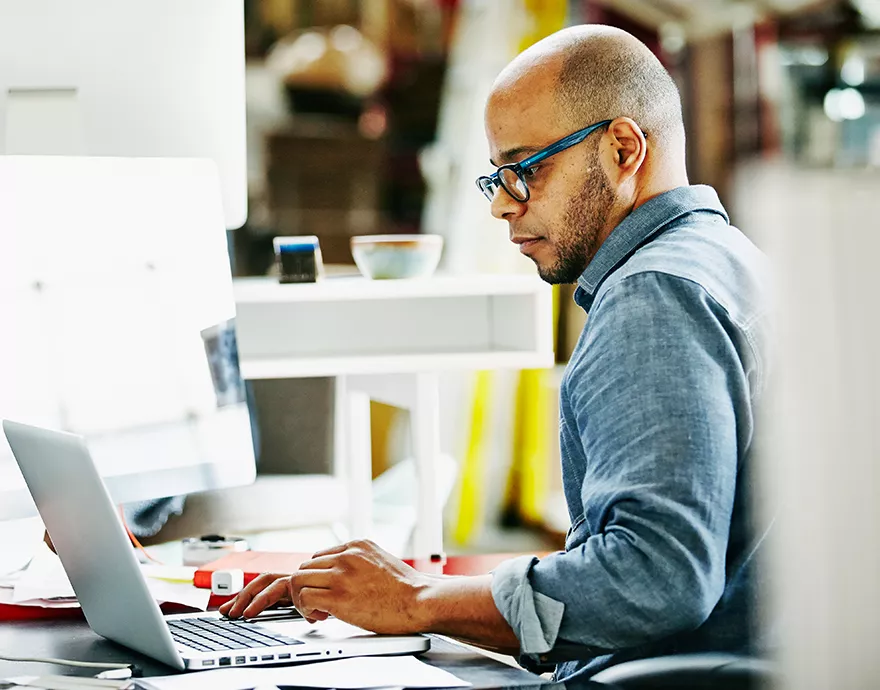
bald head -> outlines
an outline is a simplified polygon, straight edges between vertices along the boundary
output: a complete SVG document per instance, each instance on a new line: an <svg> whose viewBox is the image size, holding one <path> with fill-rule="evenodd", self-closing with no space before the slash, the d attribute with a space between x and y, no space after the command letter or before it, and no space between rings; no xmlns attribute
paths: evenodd
<svg viewBox="0 0 880 690"><path fill-rule="evenodd" d="M562 30L537 43L519 55L502 72L494 84L491 100L517 99L524 91L548 93L556 100L560 117L571 131L605 119L628 117L636 122L650 141L655 142L655 154L684 156L684 133L680 95L674 82L660 62L643 43L625 31L602 25L581 25Z"/></svg>
<svg viewBox="0 0 880 690"><path fill-rule="evenodd" d="M671 77L644 44L625 32L605 26L589 25L562 30L524 51L506 67L495 82L486 107L485 124L491 163L499 171L478 181L489 192L492 215L508 222L511 241L519 245L521 252L535 262L540 276L550 283L575 282L616 227L637 207L673 188L688 185L680 97ZM575 145L547 149L573 133L605 120L609 126L590 130Z"/></svg>

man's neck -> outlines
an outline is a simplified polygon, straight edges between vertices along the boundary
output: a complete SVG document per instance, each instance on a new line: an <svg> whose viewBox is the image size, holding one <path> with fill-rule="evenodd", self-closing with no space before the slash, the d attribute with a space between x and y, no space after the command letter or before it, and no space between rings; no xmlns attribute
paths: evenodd
<svg viewBox="0 0 880 690"><path fill-rule="evenodd" d="M639 184L631 207L630 212L652 199L664 193L683 186L689 186L689 182L685 165L669 165L663 169L645 176L643 184Z"/></svg>
<svg viewBox="0 0 880 690"><path fill-rule="evenodd" d="M683 166L681 168L662 175L648 175L645 179L650 181L638 185L635 194L627 207L621 210L608 219L608 224L600 236L597 246L601 246L617 226L637 208L654 198L671 190L684 186L688 186L689 182L686 171Z"/></svg>

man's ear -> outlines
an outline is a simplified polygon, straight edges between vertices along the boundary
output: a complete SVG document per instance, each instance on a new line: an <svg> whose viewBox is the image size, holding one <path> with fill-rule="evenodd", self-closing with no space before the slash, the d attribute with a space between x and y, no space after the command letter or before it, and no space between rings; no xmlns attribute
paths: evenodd
<svg viewBox="0 0 880 690"><path fill-rule="evenodd" d="M645 135L632 119L625 117L620 117L613 120L607 128L605 145L611 152L610 168L608 172L611 181L620 185L631 179L639 170L644 162L647 152L647 143Z"/></svg>

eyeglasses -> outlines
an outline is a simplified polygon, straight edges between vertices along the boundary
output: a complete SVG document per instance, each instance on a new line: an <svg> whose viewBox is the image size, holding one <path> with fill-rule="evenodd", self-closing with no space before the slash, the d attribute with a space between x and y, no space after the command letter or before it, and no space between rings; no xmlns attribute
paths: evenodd
<svg viewBox="0 0 880 690"><path fill-rule="evenodd" d="M487 176L481 176L476 181L476 185L487 199L492 202L500 186L516 201L525 202L530 199L530 191L526 181L526 176L532 167L549 157L561 152L585 140L587 136L596 130L611 123L611 120L604 120L570 134L520 162L499 166L494 174Z"/></svg>

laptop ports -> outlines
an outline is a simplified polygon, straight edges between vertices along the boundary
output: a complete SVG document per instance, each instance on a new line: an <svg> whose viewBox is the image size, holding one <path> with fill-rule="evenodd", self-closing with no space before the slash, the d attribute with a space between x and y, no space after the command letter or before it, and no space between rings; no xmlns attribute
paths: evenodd
<svg viewBox="0 0 880 690"><path fill-rule="evenodd" d="M291 655L290 653L286 653L284 654L279 654L278 657L279 660L291 659Z"/></svg>
<svg viewBox="0 0 880 690"><path fill-rule="evenodd" d="M231 658L229 657L221 657L219 660L219 665L222 666L230 666L231 664Z"/></svg>
<svg viewBox="0 0 880 690"><path fill-rule="evenodd" d="M246 662L246 657L244 656L238 656L236 657L235 658L235 664L245 664Z"/></svg>
<svg viewBox="0 0 880 690"><path fill-rule="evenodd" d="M213 659L206 659L202 661L202 666L205 667L214 666L215 664L215 660Z"/></svg>
<svg viewBox="0 0 880 690"><path fill-rule="evenodd" d="M261 657L261 661L269 661L274 660L274 655L262 655Z"/></svg>

